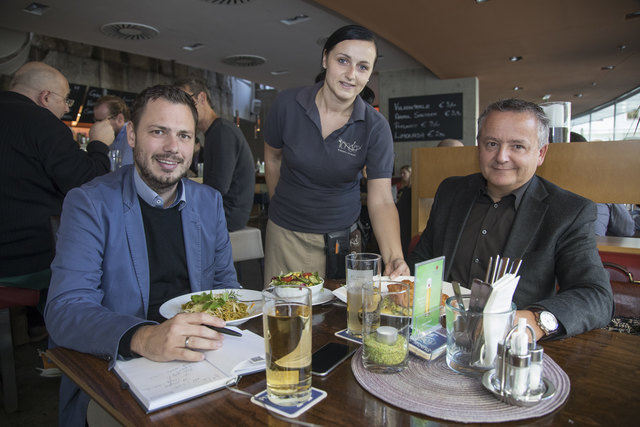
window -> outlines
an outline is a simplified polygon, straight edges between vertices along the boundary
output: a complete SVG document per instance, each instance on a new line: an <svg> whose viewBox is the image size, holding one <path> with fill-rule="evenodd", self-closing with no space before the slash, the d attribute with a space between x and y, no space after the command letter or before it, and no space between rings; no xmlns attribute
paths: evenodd
<svg viewBox="0 0 640 427"><path fill-rule="evenodd" d="M571 131L581 134L589 141L604 141L632 139L640 139L640 128L639 124L640 108L640 87L627 94L613 101L582 115L572 118Z"/></svg>

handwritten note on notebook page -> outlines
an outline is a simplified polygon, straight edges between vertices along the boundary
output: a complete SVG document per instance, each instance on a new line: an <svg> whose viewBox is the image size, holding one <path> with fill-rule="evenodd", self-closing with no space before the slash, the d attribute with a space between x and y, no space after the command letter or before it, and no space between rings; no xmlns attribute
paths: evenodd
<svg viewBox="0 0 640 427"><path fill-rule="evenodd" d="M115 372L127 385L143 408L149 412L175 404L219 389L237 381L237 376L261 371L265 369L264 354L265 350L263 338L256 334L245 330L242 337L224 336L224 346L219 350L206 352L206 359L200 362L156 362L143 358L138 358L125 361L117 361L114 368Z"/></svg>

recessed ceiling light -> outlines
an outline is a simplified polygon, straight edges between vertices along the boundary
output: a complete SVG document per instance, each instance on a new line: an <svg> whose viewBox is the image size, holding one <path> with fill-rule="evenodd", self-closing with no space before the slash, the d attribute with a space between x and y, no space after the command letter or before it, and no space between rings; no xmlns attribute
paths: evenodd
<svg viewBox="0 0 640 427"><path fill-rule="evenodd" d="M581 93L577 93L579 94L574 94L574 97L578 98L582 98L583 96L583 94Z"/></svg>
<svg viewBox="0 0 640 427"><path fill-rule="evenodd" d="M509 61L512 62L517 62L523 59L523 57L521 56L511 56L510 58L509 56Z"/></svg>
<svg viewBox="0 0 640 427"><path fill-rule="evenodd" d="M476 3L484 3L488 1L489 0L475 0Z"/></svg>
<svg viewBox="0 0 640 427"><path fill-rule="evenodd" d="M592 86L594 87L597 86L597 82L592 82Z"/></svg>
<svg viewBox="0 0 640 427"><path fill-rule="evenodd" d="M42 4L33 2L35 3L30 4L23 9L25 12L40 16L42 15L49 10L50 6Z"/></svg>
<svg viewBox="0 0 640 427"><path fill-rule="evenodd" d="M606 71L611 71L616 68L614 67L616 66L611 65L609 66L605 66L601 68L601 70Z"/></svg>
<svg viewBox="0 0 640 427"><path fill-rule="evenodd" d="M194 51L203 47L204 47L204 44L200 43L194 43L194 44L181 47L185 50L190 51Z"/></svg>
<svg viewBox="0 0 640 427"><path fill-rule="evenodd" d="M520 86L516 86L512 89L515 91L524 90L524 87Z"/></svg>
<svg viewBox="0 0 640 427"><path fill-rule="evenodd" d="M547 101L551 98L551 94L545 94L542 98L542 100Z"/></svg>
<svg viewBox="0 0 640 427"><path fill-rule="evenodd" d="M289 73L289 70L279 70L275 71L271 71L270 74L274 76L277 76L287 74Z"/></svg>
<svg viewBox="0 0 640 427"><path fill-rule="evenodd" d="M299 14L294 17L281 20L282 23L288 25L293 25L301 23L307 21L311 19L308 15L303 14Z"/></svg>

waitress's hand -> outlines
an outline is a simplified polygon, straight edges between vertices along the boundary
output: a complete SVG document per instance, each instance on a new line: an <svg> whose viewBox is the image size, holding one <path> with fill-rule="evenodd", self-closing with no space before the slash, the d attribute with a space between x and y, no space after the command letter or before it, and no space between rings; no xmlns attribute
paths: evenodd
<svg viewBox="0 0 640 427"><path fill-rule="evenodd" d="M390 277L390 279L394 279L398 276L409 276L410 272L409 268L404 259L400 258L397 258L388 263L385 264L385 269L383 274Z"/></svg>

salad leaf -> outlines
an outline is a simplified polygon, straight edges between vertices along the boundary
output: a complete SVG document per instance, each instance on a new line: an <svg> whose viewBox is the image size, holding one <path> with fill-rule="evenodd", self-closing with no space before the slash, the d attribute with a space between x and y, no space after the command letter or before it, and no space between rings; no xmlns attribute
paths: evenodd
<svg viewBox="0 0 640 427"><path fill-rule="evenodd" d="M274 276L270 284L275 286L286 285L311 286L317 285L323 282L323 280L317 272L288 272L290 273L283 274L279 276Z"/></svg>

